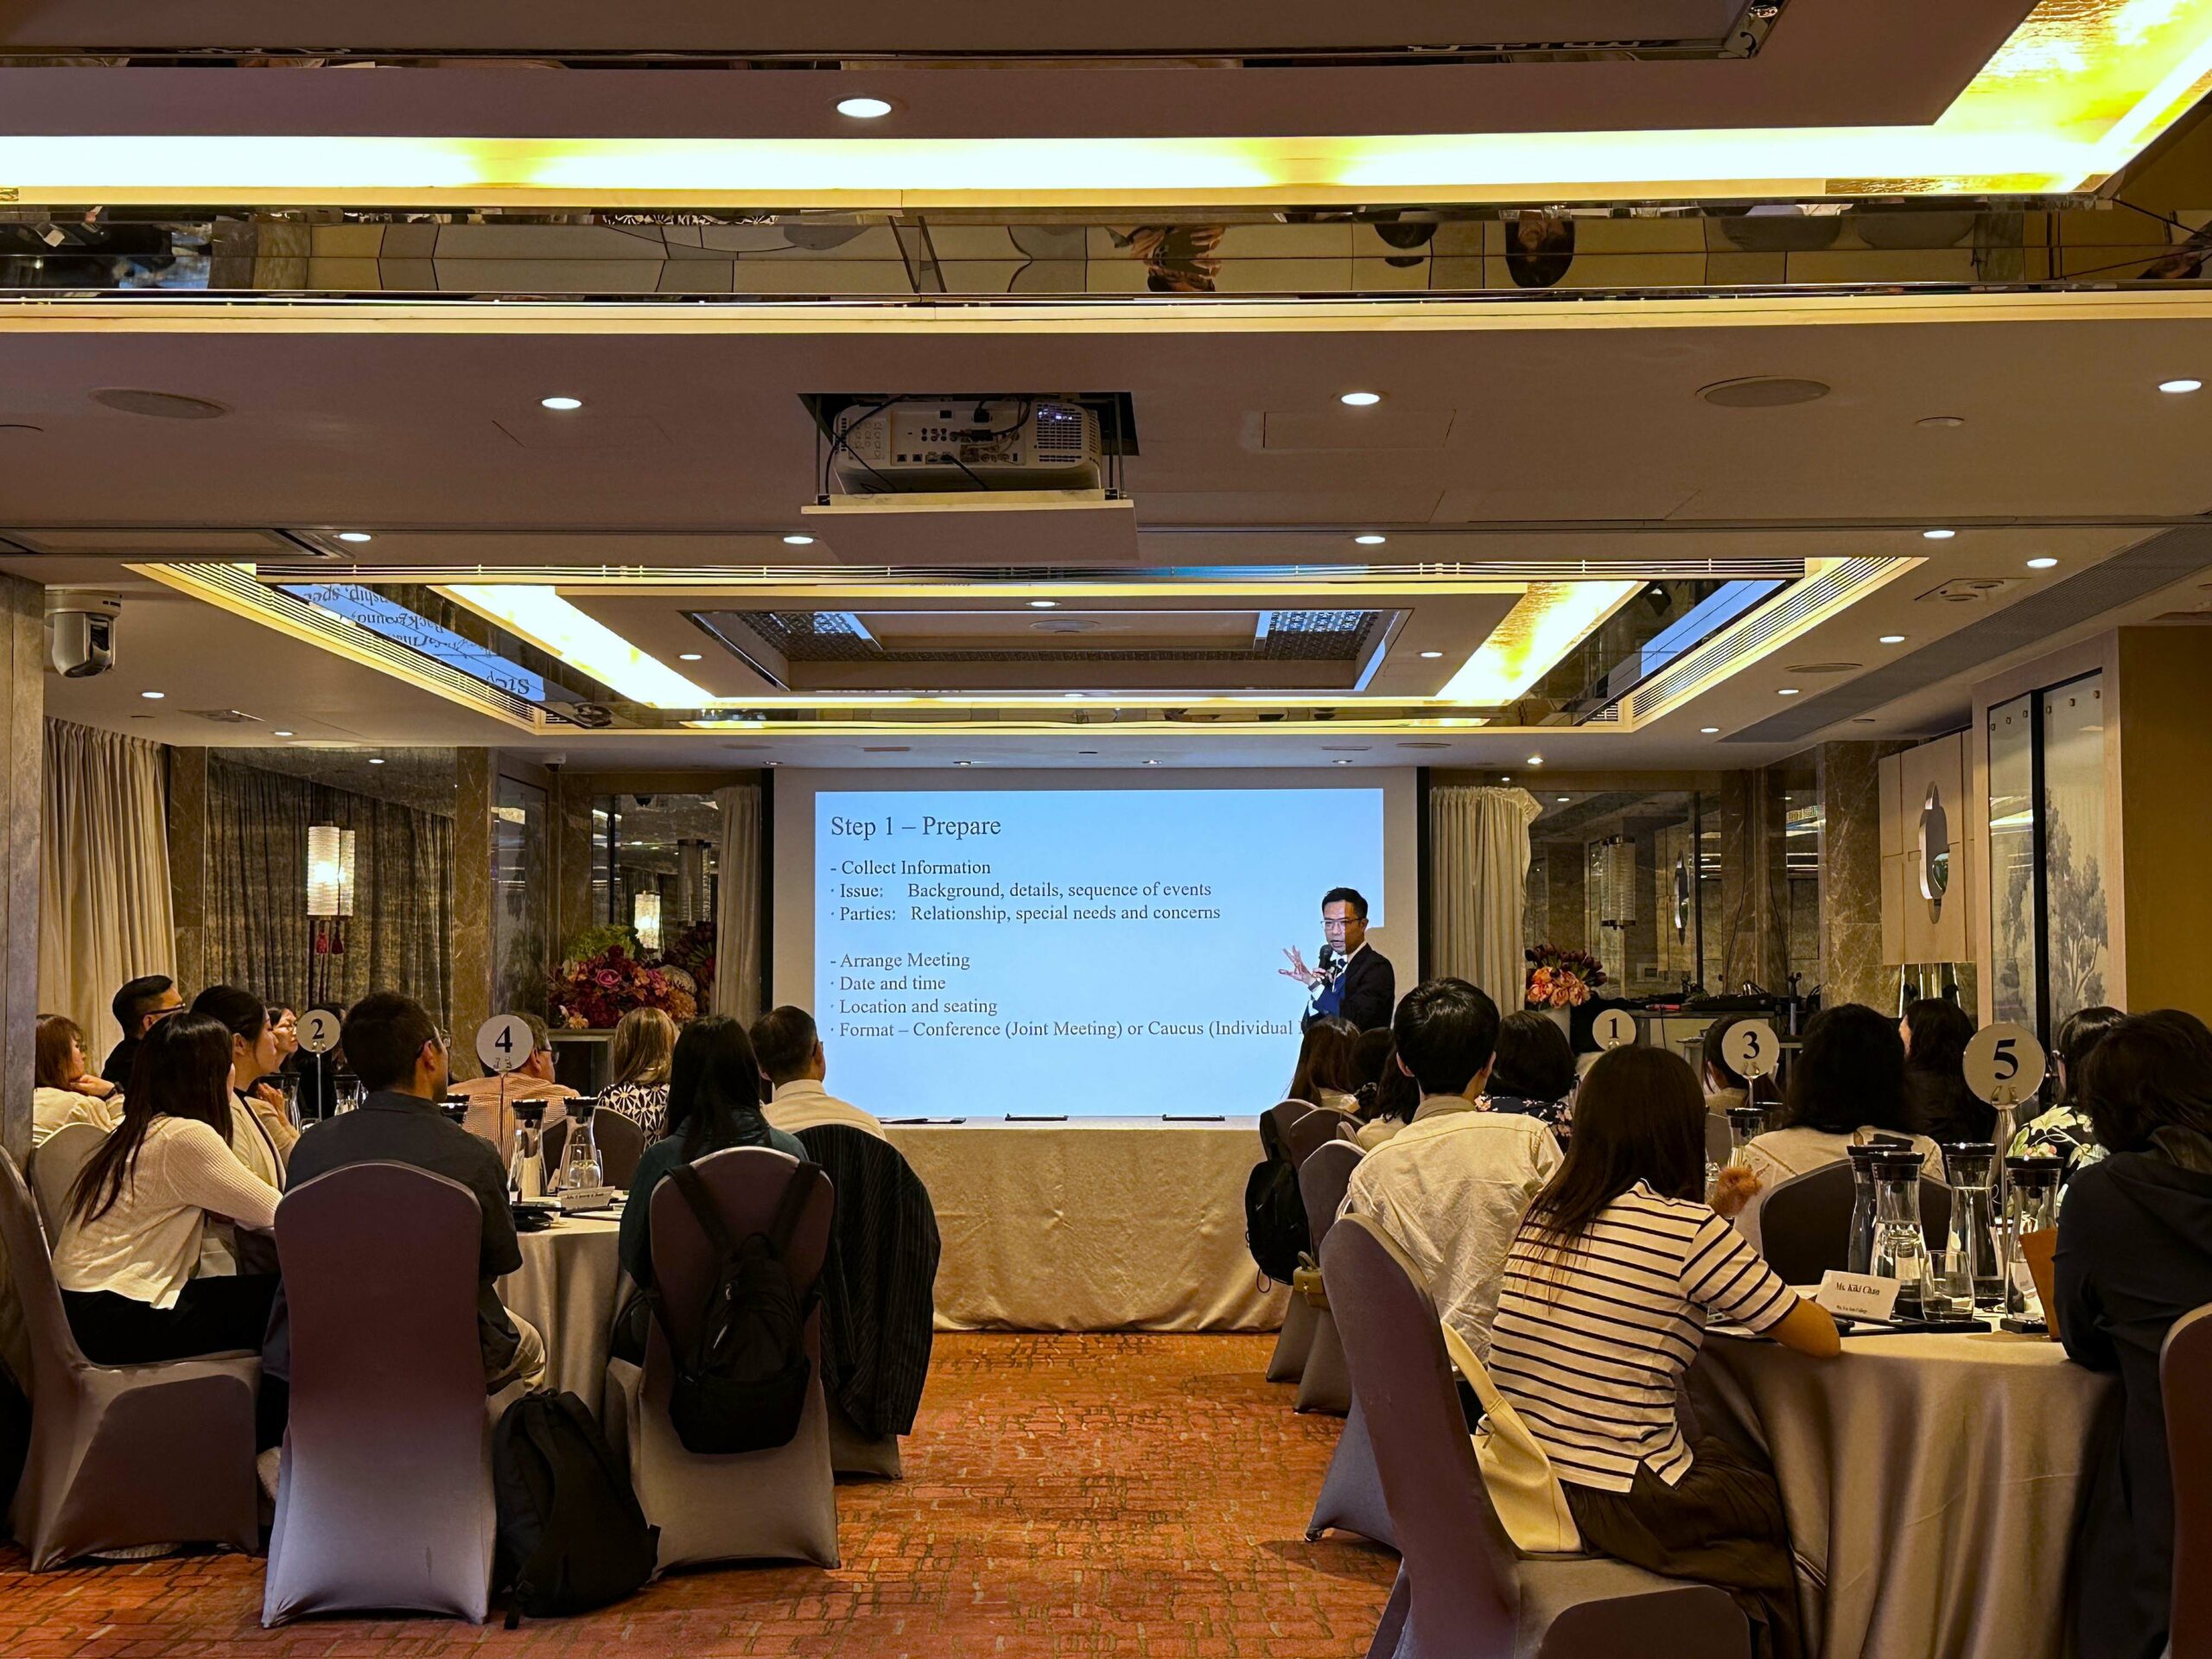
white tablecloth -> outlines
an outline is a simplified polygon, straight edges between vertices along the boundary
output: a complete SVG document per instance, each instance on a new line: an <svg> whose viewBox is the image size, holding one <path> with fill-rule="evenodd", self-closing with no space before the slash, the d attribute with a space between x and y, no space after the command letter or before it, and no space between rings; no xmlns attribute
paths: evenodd
<svg viewBox="0 0 2212 1659"><path fill-rule="evenodd" d="M944 1247L935 1291L939 1329L1218 1331L1274 1329L1281 1322L1287 1292L1262 1286L1245 1243L1243 1198L1248 1173L1261 1154L1255 1119L1217 1124L1163 1124L1156 1120L1052 1124L892 1126L887 1132L931 1192Z"/></svg>
<svg viewBox="0 0 2212 1659"><path fill-rule="evenodd" d="M1843 1358L1819 1363L1770 1343L1709 1336L1691 1378L1692 1396L1707 1427L1767 1453L1776 1469L1796 1554L1808 1648L1825 1659L1885 1659L1939 1655L1947 1659L2059 1659L2069 1651L2065 1603L2070 1544L2090 1465L2118 1392L2113 1380L2069 1363L2056 1343L1993 1332L1977 1335L1907 1335L1847 1338Z"/></svg>
<svg viewBox="0 0 2212 1659"><path fill-rule="evenodd" d="M619 1208L606 1214L563 1218L547 1229L518 1236L523 1267L497 1282L504 1305L539 1330L547 1351L546 1388L575 1392L595 1414L600 1407L620 1271L618 1255Z"/></svg>

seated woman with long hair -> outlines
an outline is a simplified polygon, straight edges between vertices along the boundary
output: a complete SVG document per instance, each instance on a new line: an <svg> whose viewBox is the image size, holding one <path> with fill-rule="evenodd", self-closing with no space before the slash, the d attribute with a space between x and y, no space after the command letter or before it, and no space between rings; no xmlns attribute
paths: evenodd
<svg viewBox="0 0 2212 1659"><path fill-rule="evenodd" d="M1923 998L1910 1004L1896 1027L1906 1052L1904 1096L1913 1127L1939 1144L1987 1141L1996 1130L1997 1109L1977 1097L1964 1080L1963 1058L1976 1028L1974 1019L1955 1003L1942 998Z"/></svg>
<svg viewBox="0 0 2212 1659"><path fill-rule="evenodd" d="M288 1156L300 1133L290 1124L281 1093L264 1081L282 1064L282 1045L265 1003L239 988L219 984L202 990L192 1001L191 1011L219 1020L232 1033L232 1064L229 1086L233 1103L231 1142L240 1160L260 1179L282 1188Z"/></svg>
<svg viewBox="0 0 2212 1659"><path fill-rule="evenodd" d="M83 1122L106 1132L119 1122L123 1102L122 1090L90 1071L79 1028L64 1014L43 1014L37 1020L35 1046L35 1082L32 1146L34 1149L65 1126Z"/></svg>
<svg viewBox="0 0 2212 1659"><path fill-rule="evenodd" d="M243 1165L232 1148L232 1033L219 1020L196 1013L179 1013L151 1027L137 1052L121 1122L83 1169L74 1186L53 1255L54 1269L73 1331L88 1357L101 1364L130 1364L261 1345L277 1281L274 1274L194 1276L204 1234L212 1220L266 1232L273 1224L280 1192Z"/></svg>
<svg viewBox="0 0 2212 1659"><path fill-rule="evenodd" d="M1357 1113L1359 1105L1354 1092L1359 1085L1355 1069L1355 1049L1361 1033L1347 1020L1332 1016L1315 1020L1306 1031L1287 1098L1348 1113Z"/></svg>
<svg viewBox="0 0 2212 1659"><path fill-rule="evenodd" d="M1923 1175L1941 1179L1944 1172L1939 1148L1929 1137L1917 1134L1905 1097L1904 1045L1892 1021L1865 1005L1846 1004L1818 1013L1808 1024L1777 1124L1745 1145L1740 1163L1721 1171L1713 1194L1713 1208L1733 1218L1764 1192L1789 1179L1846 1159L1848 1147L1888 1139L1923 1154Z"/></svg>
<svg viewBox="0 0 2212 1659"><path fill-rule="evenodd" d="M797 1137L770 1126L761 1113L761 1073L744 1023L726 1016L707 1016L690 1021L677 1039L671 1056L666 1135L646 1148L633 1175L620 1223L618 1246L621 1264L639 1287L652 1284L649 1217L653 1191L672 1168L733 1147L768 1147L804 1160L806 1150Z"/></svg>
<svg viewBox="0 0 2212 1659"><path fill-rule="evenodd" d="M1541 1010L1521 1010L1504 1017L1500 1026L1493 1063L1484 1099L1488 1109L1535 1116L1555 1130L1563 1130L1570 1116L1576 1077L1574 1058L1566 1033Z"/></svg>
<svg viewBox="0 0 2212 1659"><path fill-rule="evenodd" d="M614 1111L639 1124L649 1142L666 1134L671 1058L677 1033L671 1016L659 1008L639 1007L626 1012L617 1026L610 1045L611 1084L599 1096L599 1109Z"/></svg>
<svg viewBox="0 0 2212 1659"><path fill-rule="evenodd" d="M1722 1586L1747 1614L1761 1659L1794 1659L1799 1652L1795 1580L1787 1526L1776 1480L1713 1437L1687 1440L1676 1419L1676 1387L1700 1349L1708 1318L1719 1316L1816 1358L1840 1353L1839 1332L1828 1314L1785 1286L1746 1242L1701 1201L1706 1113L1698 1082L1684 1060L1661 1049L1630 1046L1603 1053L1580 1084L1566 1160L1529 1206L1506 1262L1488 1363L1495 1380L1548 1455L1586 1544L1652 1572Z"/></svg>

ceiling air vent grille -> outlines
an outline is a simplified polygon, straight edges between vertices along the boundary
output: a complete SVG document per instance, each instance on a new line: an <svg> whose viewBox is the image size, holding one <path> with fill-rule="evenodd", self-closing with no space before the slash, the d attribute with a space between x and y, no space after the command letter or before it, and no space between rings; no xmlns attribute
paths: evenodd
<svg viewBox="0 0 2212 1659"><path fill-rule="evenodd" d="M1637 719L1645 718L1734 663L1752 658L1792 637L1834 605L1893 573L1897 562L1877 557L1843 560L1819 574L1800 582L1640 688L1632 696Z"/></svg>

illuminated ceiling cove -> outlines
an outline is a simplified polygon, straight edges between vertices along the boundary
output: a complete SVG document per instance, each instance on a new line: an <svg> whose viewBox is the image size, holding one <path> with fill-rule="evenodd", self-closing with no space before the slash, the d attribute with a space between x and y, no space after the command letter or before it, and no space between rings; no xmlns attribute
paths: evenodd
<svg viewBox="0 0 2212 1659"><path fill-rule="evenodd" d="M1020 118L1000 111L995 130L972 134L901 133L896 109L880 133L830 137L815 116L741 137L518 137L388 132L180 132L158 137L94 130L0 137L0 176L23 202L433 204L518 205L621 201L639 207L976 207L1211 202L1219 204L1853 197L1891 194L2063 193L2094 188L2158 137L2197 100L2212 78L2212 0L2042 0L1938 116L1922 124L1491 132L1041 136L1003 130ZM1190 79L1199 101L1205 73Z"/></svg>

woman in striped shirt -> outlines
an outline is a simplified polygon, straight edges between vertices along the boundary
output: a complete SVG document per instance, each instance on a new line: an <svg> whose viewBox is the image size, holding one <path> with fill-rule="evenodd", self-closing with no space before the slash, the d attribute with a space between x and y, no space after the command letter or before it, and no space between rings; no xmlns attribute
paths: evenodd
<svg viewBox="0 0 2212 1659"><path fill-rule="evenodd" d="M1562 1166L1534 1201L1507 1261L1488 1363L1497 1384L1548 1452L1581 1534L1591 1547L1658 1573L1713 1584L1729 1591L1751 1621L1761 1659L1794 1659L1801 1652L1787 1526L1775 1479L1713 1438L1686 1442L1675 1418L1676 1386L1700 1349L1708 1314L1724 1318L1818 1358L1840 1352L1839 1333L1827 1312L1796 1297L1734 1230L1701 1201L1705 1108L1696 1079L1683 1060L1662 1050L1637 1046L1609 1051L1593 1065L1577 1093L1574 1135Z"/></svg>

